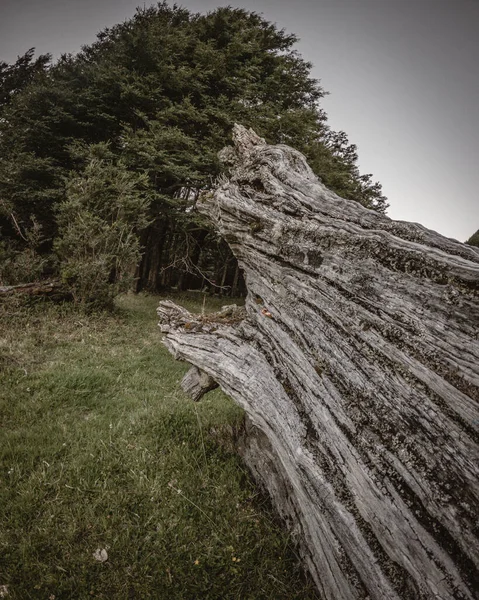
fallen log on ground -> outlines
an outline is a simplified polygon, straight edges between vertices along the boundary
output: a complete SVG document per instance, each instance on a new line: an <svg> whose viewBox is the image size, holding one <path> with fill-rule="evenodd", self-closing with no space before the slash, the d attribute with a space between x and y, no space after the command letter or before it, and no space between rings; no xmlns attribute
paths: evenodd
<svg viewBox="0 0 479 600"><path fill-rule="evenodd" d="M167 347L179 359L192 363L244 408L249 418L244 458L271 495L274 504L295 531L307 565L316 582L321 597L329 600L372 599L474 599L478 586L479 548L478 532L479 502L478 458L479 422L479 251L413 223L395 221L333 194L315 177L301 154L284 145L269 146L253 132L235 125L234 147L223 150L221 157L230 167L232 175L198 205L232 248L244 273L248 291L244 314L232 312L231 317L196 316L165 302L158 309Z"/></svg>
<svg viewBox="0 0 479 600"><path fill-rule="evenodd" d="M71 294L61 282L57 281L46 281L44 282L36 282L7 286L0 286L0 297L17 296L30 296L43 297L55 300L71 300Z"/></svg>

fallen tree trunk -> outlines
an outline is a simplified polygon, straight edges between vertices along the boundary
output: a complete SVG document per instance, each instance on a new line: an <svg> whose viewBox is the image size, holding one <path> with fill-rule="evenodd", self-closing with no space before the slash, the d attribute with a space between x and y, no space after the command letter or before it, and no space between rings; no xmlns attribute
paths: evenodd
<svg viewBox="0 0 479 600"><path fill-rule="evenodd" d="M0 286L0 298L5 297L19 295L46 297L55 300L71 300L71 294L61 282L57 281L47 281L45 282L37 282L8 286Z"/></svg>
<svg viewBox="0 0 479 600"><path fill-rule="evenodd" d="M474 248L445 238L414 223L396 222L332 193L314 176L303 156L285 145L269 146L251 131L235 125L235 147L224 150L221 157L231 167L231 177L198 205L233 249L245 276L248 291L245 312L231 317L195 316L167 302L159 305L160 322L167 346L177 359L186 360L205 373L246 410L249 422L244 455L257 478L266 486L276 506L296 532L321 597L332 600L369 599L473 599L478 586L479 548L478 534L479 330L479 252Z"/></svg>

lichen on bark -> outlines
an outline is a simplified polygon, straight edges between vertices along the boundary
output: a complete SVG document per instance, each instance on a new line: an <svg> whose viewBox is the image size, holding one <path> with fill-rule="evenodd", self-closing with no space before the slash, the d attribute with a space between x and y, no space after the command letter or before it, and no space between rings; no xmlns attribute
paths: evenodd
<svg viewBox="0 0 479 600"><path fill-rule="evenodd" d="M243 447L246 462L271 495L278 510L295 530L307 565L324 599L472 599L478 587L479 545L477 528L479 499L478 467L479 415L479 249L446 238L415 223L397 222L334 194L317 179L300 153L284 145L269 146L252 131L235 125L233 145L220 154L230 171L212 196L206 196L198 206L228 242L242 267L248 290L245 311L234 318L203 319L163 303L159 310L166 345L177 358L190 362L206 374L247 411L249 425Z"/></svg>

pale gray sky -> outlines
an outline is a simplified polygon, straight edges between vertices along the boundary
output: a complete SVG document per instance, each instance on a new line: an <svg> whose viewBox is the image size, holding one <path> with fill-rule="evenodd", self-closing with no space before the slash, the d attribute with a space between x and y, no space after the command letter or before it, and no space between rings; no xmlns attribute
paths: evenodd
<svg viewBox="0 0 479 600"><path fill-rule="evenodd" d="M313 74L330 94L323 101L331 126L346 131L351 141L358 145L361 171L371 173L381 182L390 202L389 217L418 222L447 236L463 241L479 229L479 0L225 0L182 0L179 4L196 12L204 12L220 6L232 5L263 13L264 17L302 38L297 47L305 58L314 64ZM92 43L98 31L132 16L140 0L0 0L0 59L10 62L34 45L39 53L51 52L55 57L64 52L76 52L82 44Z"/></svg>

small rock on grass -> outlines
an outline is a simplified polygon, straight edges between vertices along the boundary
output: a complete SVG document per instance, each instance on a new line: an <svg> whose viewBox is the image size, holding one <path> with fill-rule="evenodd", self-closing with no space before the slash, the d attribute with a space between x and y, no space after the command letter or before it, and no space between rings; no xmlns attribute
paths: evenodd
<svg viewBox="0 0 479 600"><path fill-rule="evenodd" d="M107 561L108 559L108 554L106 550L107 549L102 549L98 548L93 554L93 556L97 561L102 562L102 563Z"/></svg>

